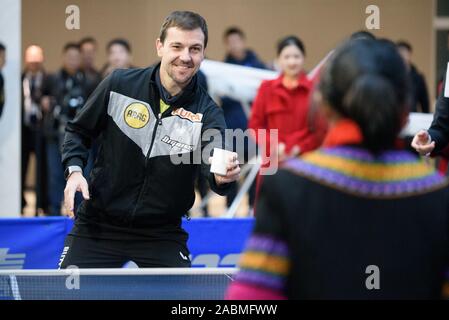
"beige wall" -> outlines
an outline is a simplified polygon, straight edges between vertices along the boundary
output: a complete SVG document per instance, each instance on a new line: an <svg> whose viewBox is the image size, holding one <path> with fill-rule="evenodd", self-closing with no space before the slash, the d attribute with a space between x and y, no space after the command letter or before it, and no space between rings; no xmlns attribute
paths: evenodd
<svg viewBox="0 0 449 320"><path fill-rule="evenodd" d="M222 60L223 56L222 33L227 26L234 25L240 26L247 33L248 43L266 62L271 61L275 55L275 43L283 35L296 34L305 41L308 59L306 67L311 68L330 50L353 31L365 28L365 8L371 4L379 5L381 12L381 29L373 33L378 36L391 38L392 40L407 39L414 47L414 61L428 80L433 79L432 32L432 0L379 0L375 1L355 0L38 0L23 0L23 48L33 43L41 45L45 48L47 69L54 70L59 66L61 48L65 42L89 35L96 37L100 45L97 64L99 68L104 62L104 47L109 39L116 37L127 37L133 46L134 64L143 66L156 60L154 45L163 18L172 10L193 10L203 15L208 21L210 37L207 54L209 58ZM65 8L70 4L79 5L81 12L81 30L70 31L65 28ZM433 93L433 83L428 81L430 88Z"/></svg>

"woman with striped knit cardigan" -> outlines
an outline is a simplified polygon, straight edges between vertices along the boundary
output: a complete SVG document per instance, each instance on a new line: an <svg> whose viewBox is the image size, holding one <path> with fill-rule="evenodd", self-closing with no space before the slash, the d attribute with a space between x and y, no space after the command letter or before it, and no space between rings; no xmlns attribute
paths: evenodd
<svg viewBox="0 0 449 320"><path fill-rule="evenodd" d="M405 67L394 45L384 40L354 40L345 44L336 51L323 72L319 87L322 106L330 122L330 129L322 147L299 158L287 160L277 174L264 178L257 206L258 211L254 230L240 263L240 270L226 295L229 299L434 299L449 295L448 279L449 255L449 211L448 182L414 154L396 148L398 134L406 123L409 93Z"/></svg>

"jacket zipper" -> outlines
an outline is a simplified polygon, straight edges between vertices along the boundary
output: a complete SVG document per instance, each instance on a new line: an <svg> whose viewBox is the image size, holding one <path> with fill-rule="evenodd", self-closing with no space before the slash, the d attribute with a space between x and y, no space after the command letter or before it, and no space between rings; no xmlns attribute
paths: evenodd
<svg viewBox="0 0 449 320"><path fill-rule="evenodd" d="M158 117L158 118L155 125L149 150L147 153L145 160L145 175L144 180L137 199L136 204L132 213L131 220L130 218L131 227L137 210L137 208L145 190L147 182L147 178L146 169L148 165L149 157L151 153L154 143L157 131L159 125L162 125L162 113L159 112Z"/></svg>

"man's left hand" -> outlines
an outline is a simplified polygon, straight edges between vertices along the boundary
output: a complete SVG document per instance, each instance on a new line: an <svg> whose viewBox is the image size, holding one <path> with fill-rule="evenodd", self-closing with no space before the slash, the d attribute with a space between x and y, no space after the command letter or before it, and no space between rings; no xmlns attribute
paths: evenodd
<svg viewBox="0 0 449 320"><path fill-rule="evenodd" d="M227 171L226 175L221 175L214 173L215 180L218 186L219 185L229 183L236 181L240 178L240 172L241 170L239 164L238 157L237 153L233 153L232 156L229 157L227 161ZM213 162L212 161L212 157L209 158L209 163Z"/></svg>

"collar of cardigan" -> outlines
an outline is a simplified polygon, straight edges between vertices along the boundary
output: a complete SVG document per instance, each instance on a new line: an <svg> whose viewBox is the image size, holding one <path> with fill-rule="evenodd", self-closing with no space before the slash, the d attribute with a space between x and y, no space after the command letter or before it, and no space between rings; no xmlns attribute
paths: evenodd
<svg viewBox="0 0 449 320"><path fill-rule="evenodd" d="M363 136L360 128L357 123L349 119L344 118L337 121L329 130L323 143L323 147L333 147L341 145L360 145L363 141Z"/></svg>

